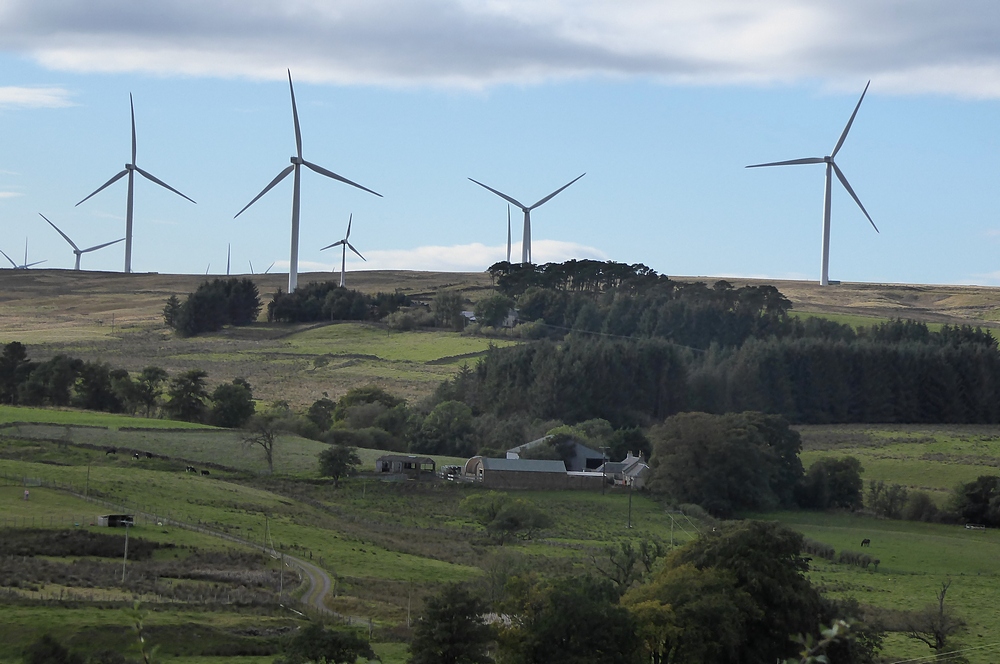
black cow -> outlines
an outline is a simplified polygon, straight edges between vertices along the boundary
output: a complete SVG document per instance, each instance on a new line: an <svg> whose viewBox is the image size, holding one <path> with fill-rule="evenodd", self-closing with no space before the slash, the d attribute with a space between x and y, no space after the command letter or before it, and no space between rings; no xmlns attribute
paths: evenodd
<svg viewBox="0 0 1000 664"><path fill-rule="evenodd" d="M870 547L870 542L872 541L868 538L866 538L862 540L861 545L863 547Z"/></svg>
<svg viewBox="0 0 1000 664"><path fill-rule="evenodd" d="M210 475L210 472L207 470L201 470L201 475L206 476Z"/></svg>
<svg viewBox="0 0 1000 664"><path fill-rule="evenodd" d="M196 468L190 465L186 467L186 472L197 472Z"/></svg>
<svg viewBox="0 0 1000 664"><path fill-rule="evenodd" d="M148 459L153 459L154 457L155 456L151 453L147 452L145 454L145 458Z"/></svg>
<svg viewBox="0 0 1000 664"><path fill-rule="evenodd" d="M106 456L109 455L116 455L117 453L117 449L113 447L106 450Z"/></svg>
<svg viewBox="0 0 1000 664"><path fill-rule="evenodd" d="M140 459L140 455L137 451L136 453L133 453L133 457L135 460L139 460Z"/></svg>

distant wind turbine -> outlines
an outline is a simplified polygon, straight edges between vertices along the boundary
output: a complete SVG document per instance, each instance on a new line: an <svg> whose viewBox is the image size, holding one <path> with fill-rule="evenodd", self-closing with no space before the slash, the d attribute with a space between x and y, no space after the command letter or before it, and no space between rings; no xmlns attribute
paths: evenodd
<svg viewBox="0 0 1000 664"><path fill-rule="evenodd" d="M229 276L230 274L231 249L231 248L231 243L227 245L227 264L226 275Z"/></svg>
<svg viewBox="0 0 1000 664"><path fill-rule="evenodd" d="M300 167L304 165L315 172L330 178L355 187L381 197L378 193L315 164L304 160L302 156L302 142L300 128L291 76L289 69L288 74L296 143L296 155L291 157L291 165L282 170L256 197L234 216L237 217L287 176L294 171L292 208L291 215L291 242L288 287L288 293L293 293L297 286L297 271L299 236L300 194Z"/></svg>
<svg viewBox="0 0 1000 664"><path fill-rule="evenodd" d="M474 179L468 178L473 182L496 194L510 203L520 208L524 214L524 221L522 239L522 255L521 264L527 264L531 263L531 240L530 211L542 205L584 176L586 172L579 176L565 185L530 206L526 206L515 199Z"/></svg>
<svg viewBox="0 0 1000 664"><path fill-rule="evenodd" d="M195 201L144 170L136 166L136 135L134 105L131 93L130 94L132 141L131 162L125 164L124 169L77 204L77 206L84 202L128 174L127 206L126 213L125 262L124 272L132 273L131 263L133 228L133 203L134 173L137 172L147 179L194 203Z"/></svg>
<svg viewBox="0 0 1000 664"><path fill-rule="evenodd" d="M351 214L349 218L349 223L346 235L344 239L322 248L321 251L337 246L342 246L342 265L340 283L340 287L345 287L346 253L348 248L365 261L367 260L358 252L354 246L349 243L349 239L351 228L353 214Z"/></svg>
<svg viewBox="0 0 1000 664"><path fill-rule="evenodd" d="M75 255L75 265L74 270L78 271L81 270L81 259L83 254L94 251L124 241L125 237L117 240L90 247L86 249L81 249L75 244L71 238L67 235L42 213L38 214L55 229L71 246Z"/></svg>
<svg viewBox="0 0 1000 664"><path fill-rule="evenodd" d="M28 241L26 237L25 247L24 264L18 265L4 252L0 249L0 253L12 264L13 269L25 270L33 266L46 262L46 260L38 261L31 263L27 263L28 245Z"/></svg>
<svg viewBox="0 0 1000 664"><path fill-rule="evenodd" d="M864 90L858 102L831 155L823 157L814 157L751 165L745 168L751 168L788 165L817 164L822 163L826 164L825 188L823 220L821 269L821 277L820 284L824 286L829 285L829 247L831 223L831 210L832 176L834 172L841 183L857 204L877 233L877 227L844 175L834 160L845 141L869 86L870 80Z"/></svg>

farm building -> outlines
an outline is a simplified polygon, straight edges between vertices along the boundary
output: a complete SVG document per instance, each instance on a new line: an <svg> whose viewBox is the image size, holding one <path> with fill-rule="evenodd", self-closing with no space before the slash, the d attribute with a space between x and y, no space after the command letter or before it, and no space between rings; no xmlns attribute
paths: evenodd
<svg viewBox="0 0 1000 664"><path fill-rule="evenodd" d="M105 515L97 517L97 525L104 527L123 527L134 526L134 519L133 515Z"/></svg>
<svg viewBox="0 0 1000 664"><path fill-rule="evenodd" d="M600 472L616 485L629 486L637 489L643 487L650 471L649 467L644 461L641 454L635 457L630 451L622 462L608 462L596 470Z"/></svg>
<svg viewBox="0 0 1000 664"><path fill-rule="evenodd" d="M600 474L592 473L567 472L566 465L563 461L555 460L505 459L494 459L477 456L467 461L464 471L466 476L490 489L600 489L604 480Z"/></svg>
<svg viewBox="0 0 1000 664"><path fill-rule="evenodd" d="M604 454L587 447L574 439L559 441L558 445L564 446L562 457L565 462L566 470L572 472L581 472L591 470L595 470L606 462ZM530 456L530 450L554 441L555 436L549 435L507 450L506 459L519 459L525 456Z"/></svg>
<svg viewBox="0 0 1000 664"><path fill-rule="evenodd" d="M436 465L434 460L428 457L422 457L410 455L403 455L391 454L381 456L376 460L375 469L376 473L395 474L402 474L417 477L423 472L434 474Z"/></svg>

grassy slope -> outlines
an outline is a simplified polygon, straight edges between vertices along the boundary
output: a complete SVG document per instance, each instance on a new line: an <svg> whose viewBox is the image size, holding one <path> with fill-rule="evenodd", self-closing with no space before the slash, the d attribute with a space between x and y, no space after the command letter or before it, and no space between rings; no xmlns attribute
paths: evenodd
<svg viewBox="0 0 1000 664"><path fill-rule="evenodd" d="M950 578L953 582L948 594L948 603L969 625L968 633L958 638L965 647L979 647L997 642L995 635L1000 633L1000 615L996 611L995 599L1000 591L1000 574L995 566L1000 554L1000 531L968 531L964 527L882 520L845 514L788 512L768 515L804 533L808 537L830 544L837 550L860 551L861 539L871 538L871 546L863 551L882 561L877 571L861 569L855 566L832 564L817 558L812 563L811 579L829 595L840 598L853 597L862 603L885 608L910 610L934 603L942 582ZM926 645L893 634L887 642L887 653L897 657L916 657L929 655ZM1000 658L1000 650L990 649L968 656L972 664L990 664Z"/></svg>

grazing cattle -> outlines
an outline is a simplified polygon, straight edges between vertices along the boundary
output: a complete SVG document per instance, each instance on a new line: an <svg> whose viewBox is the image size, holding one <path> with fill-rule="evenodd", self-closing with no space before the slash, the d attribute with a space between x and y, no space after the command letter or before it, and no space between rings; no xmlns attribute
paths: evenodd
<svg viewBox="0 0 1000 664"><path fill-rule="evenodd" d="M106 456L109 455L116 455L117 453L117 449L113 447L106 450Z"/></svg>
<svg viewBox="0 0 1000 664"><path fill-rule="evenodd" d="M207 470L201 470L201 475L206 476L210 475L210 472Z"/></svg>
<svg viewBox="0 0 1000 664"><path fill-rule="evenodd" d="M151 459L155 456L151 453L147 452L145 454L146 459Z"/></svg>
<svg viewBox="0 0 1000 664"><path fill-rule="evenodd" d="M188 465L185 470L185 472L197 472L196 468L192 466Z"/></svg>
<svg viewBox="0 0 1000 664"><path fill-rule="evenodd" d="M133 453L133 457L135 460L139 460L140 459L140 455L137 451L136 453Z"/></svg>
<svg viewBox="0 0 1000 664"><path fill-rule="evenodd" d="M864 538L861 543L861 547L870 547L870 542L872 541L868 538Z"/></svg>

